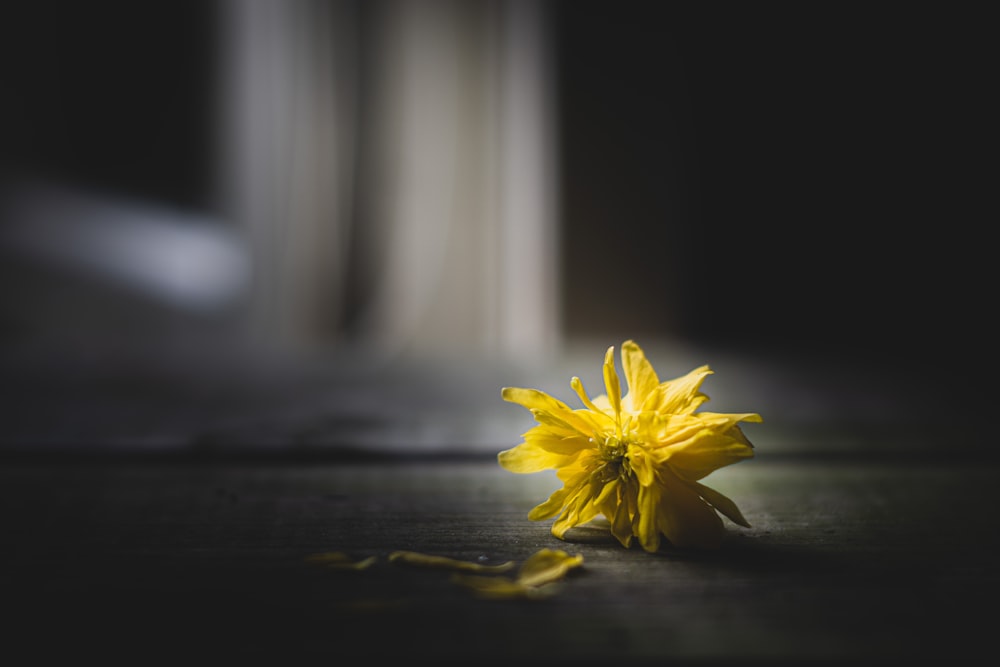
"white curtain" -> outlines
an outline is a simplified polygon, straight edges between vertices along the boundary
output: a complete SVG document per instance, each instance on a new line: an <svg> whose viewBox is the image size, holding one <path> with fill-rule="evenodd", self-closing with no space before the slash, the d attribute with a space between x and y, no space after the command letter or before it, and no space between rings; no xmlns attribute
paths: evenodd
<svg viewBox="0 0 1000 667"><path fill-rule="evenodd" d="M391 358L441 358L461 361L473 357L532 359L555 351L560 343L553 73L543 4L529 1L396 0L362 3L303 0L225 0L223 10L220 189L227 214L244 227L255 250L251 326L260 337L287 347L357 345Z"/></svg>

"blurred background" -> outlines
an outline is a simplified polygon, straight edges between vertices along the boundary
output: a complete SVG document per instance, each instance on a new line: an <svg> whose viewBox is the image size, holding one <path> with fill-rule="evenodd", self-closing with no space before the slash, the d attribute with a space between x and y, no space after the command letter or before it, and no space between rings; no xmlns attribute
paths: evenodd
<svg viewBox="0 0 1000 667"><path fill-rule="evenodd" d="M988 232L994 222L995 42L979 9L934 6L487 0L213 0L148 3L8 3L0 12L0 442L8 452L494 452L515 443L531 415L499 400L502 385L534 386L569 400L569 377L578 375L598 394L603 351L632 337L642 345L664 380L708 362L717 372L705 385L713 410L763 413L756 440L762 453L992 452L974 421L978 410L992 409L994 266Z"/></svg>

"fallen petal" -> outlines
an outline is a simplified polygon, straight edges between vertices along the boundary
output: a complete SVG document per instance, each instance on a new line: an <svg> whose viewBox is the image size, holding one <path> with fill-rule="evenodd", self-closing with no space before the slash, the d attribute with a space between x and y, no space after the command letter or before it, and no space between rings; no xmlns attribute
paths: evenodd
<svg viewBox="0 0 1000 667"><path fill-rule="evenodd" d="M377 560L375 556L372 556L356 561L346 554L342 552L324 552L309 555L304 559L308 563L325 567L331 569L364 570L374 564Z"/></svg>
<svg viewBox="0 0 1000 667"><path fill-rule="evenodd" d="M563 578L569 570L581 566L583 562L583 555L572 556L561 550L554 550L545 548L535 553L521 566L516 581L521 584L536 588Z"/></svg>
<svg viewBox="0 0 1000 667"><path fill-rule="evenodd" d="M388 558L390 562L399 563L423 567L457 570L457 571L502 573L514 569L515 563L511 561L496 565L487 565L440 556L424 554L411 551L395 551L390 554Z"/></svg>

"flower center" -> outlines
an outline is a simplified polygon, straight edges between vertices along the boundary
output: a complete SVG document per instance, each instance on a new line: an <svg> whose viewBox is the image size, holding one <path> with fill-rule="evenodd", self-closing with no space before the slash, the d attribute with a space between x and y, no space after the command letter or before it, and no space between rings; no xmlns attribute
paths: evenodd
<svg viewBox="0 0 1000 667"><path fill-rule="evenodd" d="M609 435L598 445L598 455L601 463L594 474L596 479L602 483L606 483L618 478L628 478L632 473L628 453L629 441L620 438L615 435Z"/></svg>

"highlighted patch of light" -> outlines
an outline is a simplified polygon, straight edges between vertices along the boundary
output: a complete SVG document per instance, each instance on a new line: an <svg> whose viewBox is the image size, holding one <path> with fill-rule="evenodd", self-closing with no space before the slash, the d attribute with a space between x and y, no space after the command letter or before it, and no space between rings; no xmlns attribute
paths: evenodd
<svg viewBox="0 0 1000 667"><path fill-rule="evenodd" d="M77 190L44 186L24 186L9 189L1 199L3 223L0 227L0 246L47 265L104 281L176 307L199 311L215 310L234 302L247 291L250 279L250 260L241 238L235 232L211 217L173 210L160 206Z"/></svg>

